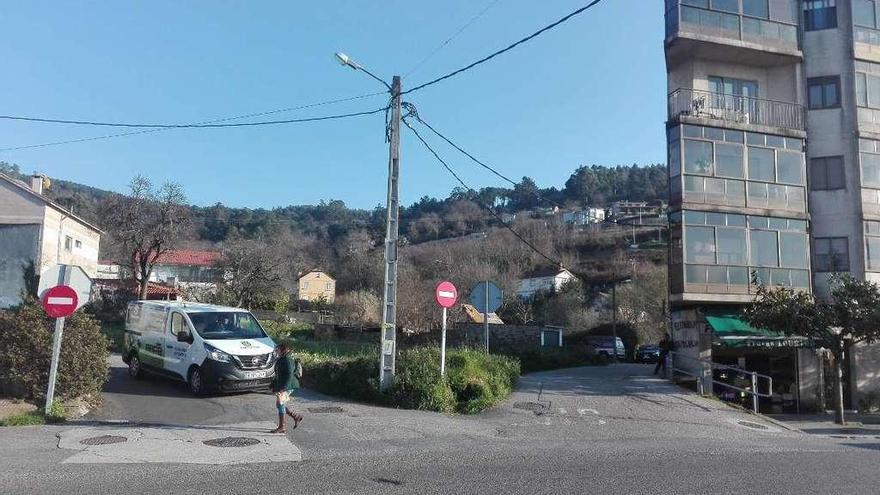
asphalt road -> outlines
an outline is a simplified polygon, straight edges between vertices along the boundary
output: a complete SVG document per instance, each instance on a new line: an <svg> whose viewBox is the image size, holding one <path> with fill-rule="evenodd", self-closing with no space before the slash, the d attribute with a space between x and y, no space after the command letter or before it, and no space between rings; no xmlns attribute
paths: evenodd
<svg viewBox="0 0 880 495"><path fill-rule="evenodd" d="M651 376L646 365L620 365L540 373L525 377L509 402L478 416L450 416L412 411L391 410L340 401L304 391L296 403L307 417L301 427L287 436L303 461L270 462L269 457L242 465L187 464L184 446L157 450L155 456L168 456L167 462L132 461L122 465L111 459L95 459L86 464L71 462L83 453L58 445L86 428L110 432L150 428L146 426L110 423L121 420L157 424L156 429L186 433L237 428L241 435L259 437L257 426L275 419L271 395L245 394L199 399L188 397L185 386L158 379L132 383L117 369L107 389L105 406L91 415L92 424L0 429L0 492L5 493L317 493L785 493L877 493L880 440L873 437L856 440L815 436L789 431L708 399L698 398ZM288 449L276 442L265 449Z"/></svg>

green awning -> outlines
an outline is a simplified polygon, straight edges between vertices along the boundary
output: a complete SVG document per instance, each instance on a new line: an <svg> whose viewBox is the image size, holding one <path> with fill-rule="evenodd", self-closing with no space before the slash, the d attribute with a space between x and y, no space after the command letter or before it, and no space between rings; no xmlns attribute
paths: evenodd
<svg viewBox="0 0 880 495"><path fill-rule="evenodd" d="M706 315L708 325L713 329L716 343L728 347L757 347L764 348L787 347L811 347L810 340L802 337L785 336L784 334L754 327L735 315L720 315L710 316Z"/></svg>

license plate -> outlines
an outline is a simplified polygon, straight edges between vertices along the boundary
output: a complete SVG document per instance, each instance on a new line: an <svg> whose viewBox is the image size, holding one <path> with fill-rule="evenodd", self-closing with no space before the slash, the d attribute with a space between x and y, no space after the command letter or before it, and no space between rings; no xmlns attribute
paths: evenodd
<svg viewBox="0 0 880 495"><path fill-rule="evenodd" d="M244 378L247 379L256 379L265 378L267 375L267 371L248 371L244 372Z"/></svg>

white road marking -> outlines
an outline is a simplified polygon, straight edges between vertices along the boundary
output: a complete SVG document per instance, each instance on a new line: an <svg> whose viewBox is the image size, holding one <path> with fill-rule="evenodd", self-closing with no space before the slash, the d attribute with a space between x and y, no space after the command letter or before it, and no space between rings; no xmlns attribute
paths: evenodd
<svg viewBox="0 0 880 495"><path fill-rule="evenodd" d="M588 412L596 415L600 415L598 411L594 409L584 408L580 408L577 410L579 415L584 415Z"/></svg>
<svg viewBox="0 0 880 495"><path fill-rule="evenodd" d="M58 305L73 305L73 299L69 297L47 297L47 304Z"/></svg>

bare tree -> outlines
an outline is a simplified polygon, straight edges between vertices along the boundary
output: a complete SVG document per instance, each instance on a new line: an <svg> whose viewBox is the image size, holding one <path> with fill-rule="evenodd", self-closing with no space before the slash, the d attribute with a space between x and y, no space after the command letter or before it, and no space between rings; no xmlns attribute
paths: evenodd
<svg viewBox="0 0 880 495"><path fill-rule="evenodd" d="M129 184L130 192L129 196L115 195L108 198L102 203L101 212L103 223L111 238L118 246L122 255L121 264L128 266L138 286L138 298L146 299L149 279L158 259L182 240L190 225L189 212L185 204L186 197L180 184L168 182L156 190L148 178L138 175Z"/></svg>
<svg viewBox="0 0 880 495"><path fill-rule="evenodd" d="M277 250L261 241L255 240L237 239L225 243L222 250L222 257L216 266L223 274L223 282L220 289L233 297L235 304L241 307L250 308L261 303L269 301L281 296L284 290L282 283L287 265L286 261Z"/></svg>

